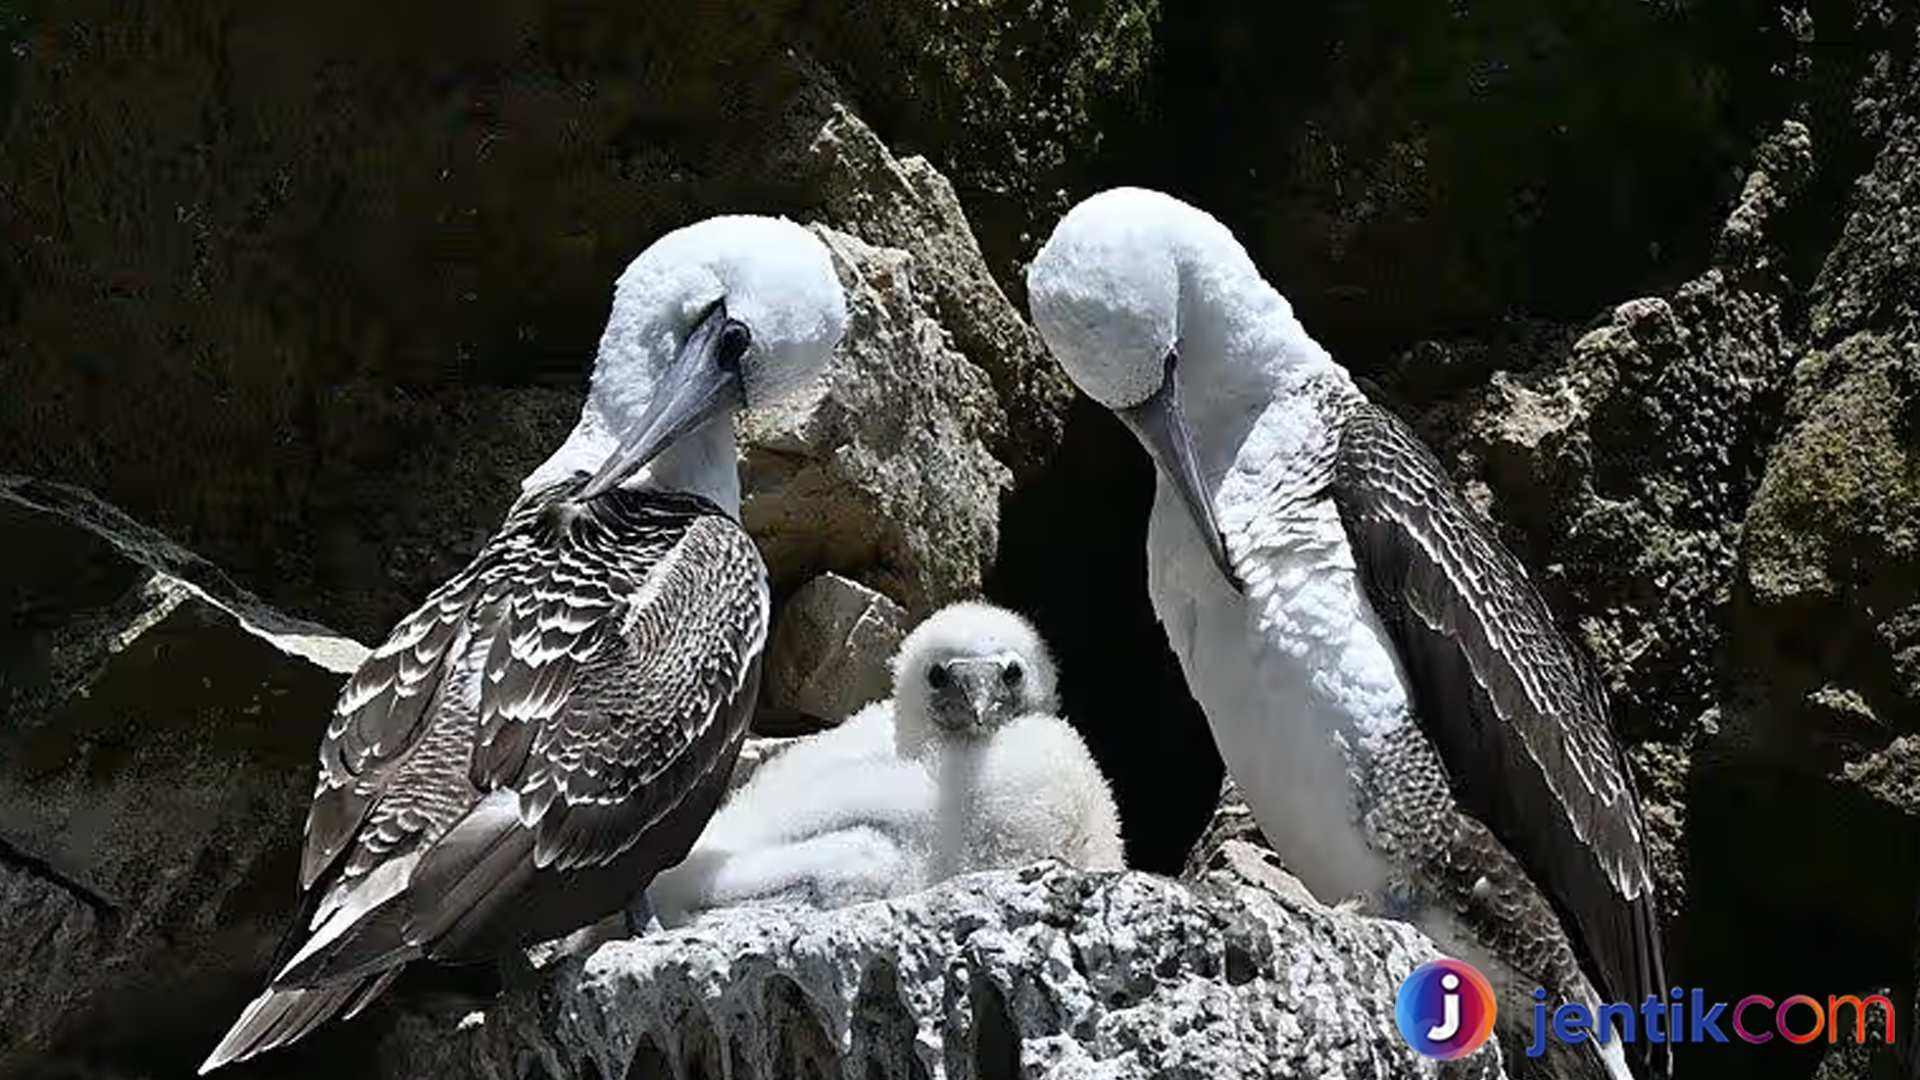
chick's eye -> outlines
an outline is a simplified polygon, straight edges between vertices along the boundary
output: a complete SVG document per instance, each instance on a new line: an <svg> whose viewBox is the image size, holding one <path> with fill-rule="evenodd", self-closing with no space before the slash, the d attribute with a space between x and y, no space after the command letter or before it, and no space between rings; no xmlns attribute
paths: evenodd
<svg viewBox="0 0 1920 1080"><path fill-rule="evenodd" d="M721 330L716 353L716 362L722 370L737 373L745 354L752 344L752 333L744 323L729 319Z"/></svg>
<svg viewBox="0 0 1920 1080"><path fill-rule="evenodd" d="M951 685L951 675L945 665L935 664L930 667L927 674L927 682L934 690L941 690Z"/></svg>
<svg viewBox="0 0 1920 1080"><path fill-rule="evenodd" d="M1006 664L1002 672L1002 682L1009 688L1018 687L1024 681L1024 669L1018 662Z"/></svg>

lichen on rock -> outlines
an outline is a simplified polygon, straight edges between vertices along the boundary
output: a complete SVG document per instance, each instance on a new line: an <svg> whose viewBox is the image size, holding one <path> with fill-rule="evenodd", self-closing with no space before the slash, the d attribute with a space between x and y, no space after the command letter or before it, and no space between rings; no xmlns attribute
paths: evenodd
<svg viewBox="0 0 1920 1080"><path fill-rule="evenodd" d="M1855 185L1849 215L1809 294L1808 348L1794 366L1783 431L1746 517L1741 585L1750 627L1737 661L1756 677L1737 734L1763 753L1842 776L1897 737L1912 733L1920 708L1920 79L1918 62L1906 74L1905 105L1885 122L1880 150L1869 173ZM1920 800L1907 796L1899 809L1912 813Z"/></svg>
<svg viewBox="0 0 1920 1080"><path fill-rule="evenodd" d="M1428 409L1416 422L1523 561L1567 629L1595 660L1610 698L1615 727L1630 748L1654 828L1656 873L1670 920L1686 903L1682 845L1691 747L1721 702L1720 659L1729 631L1743 519L1775 430L1794 349L1786 329L1778 246L1768 232L1811 173L1811 149L1804 126L1788 122L1762 150L1724 230L1718 263L1665 296L1629 299L1555 355L1553 334L1535 328L1516 337L1508 357L1518 371L1495 371L1484 387ZM1414 366L1447 349L1432 346L1403 360L1387 385L1418 383Z"/></svg>

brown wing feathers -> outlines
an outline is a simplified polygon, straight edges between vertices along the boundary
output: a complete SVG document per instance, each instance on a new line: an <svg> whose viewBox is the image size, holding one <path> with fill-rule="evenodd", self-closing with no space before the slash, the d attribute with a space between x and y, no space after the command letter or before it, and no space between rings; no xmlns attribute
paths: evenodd
<svg viewBox="0 0 1920 1080"><path fill-rule="evenodd" d="M1563 912L1607 999L1637 1002L1666 991L1650 867L1639 803L1626 761L1611 734L1604 691L1586 659L1563 636L1521 566L1459 495L1437 461L1400 421L1371 403L1361 403L1344 422L1333 491L1371 601L1393 638L1407 674L1418 719L1448 764L1462 807L1489 826Z"/></svg>
<svg viewBox="0 0 1920 1080"><path fill-rule="evenodd" d="M623 895L605 897L599 915L618 909L698 831L688 815L707 809L746 728L769 617L764 565L740 527L703 500L682 494L613 492L584 506L571 500L572 482L523 498L499 533L469 566L409 615L345 686L321 751L321 776L309 817L302 869L302 934L369 895L381 869L418 856L398 893L358 913L349 930L300 956L249 1011L221 1049L242 1056L290 1041L344 1007L363 1008L396 964L416 957L456 955L462 943L499 943L520 905L572 912L581 898L555 908L522 894L531 888L567 889L558 878L580 874ZM641 841L670 817L666 847Z"/></svg>

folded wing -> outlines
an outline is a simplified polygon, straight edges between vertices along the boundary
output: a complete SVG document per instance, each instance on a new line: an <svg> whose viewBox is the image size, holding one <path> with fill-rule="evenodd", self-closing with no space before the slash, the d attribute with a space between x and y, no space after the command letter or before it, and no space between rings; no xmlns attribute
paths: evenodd
<svg viewBox="0 0 1920 1080"><path fill-rule="evenodd" d="M705 501L691 495L614 491L587 503L573 502L573 481L522 498L499 533L470 564L399 624L344 688L320 752L320 778L306 828L300 920L268 994L299 995L248 1011L273 1030L249 1032L245 1016L222 1045L229 1061L289 1042L333 1013L372 995L343 992L413 959L482 956L517 943L558 935L624 907L656 872L682 858L718 799L750 718L770 612L765 566L740 526Z"/></svg>

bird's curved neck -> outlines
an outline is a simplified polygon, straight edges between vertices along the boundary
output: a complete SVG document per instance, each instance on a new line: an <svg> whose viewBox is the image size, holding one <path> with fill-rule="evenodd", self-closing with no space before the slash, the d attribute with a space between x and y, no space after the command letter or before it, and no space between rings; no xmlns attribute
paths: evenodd
<svg viewBox="0 0 1920 1080"><path fill-rule="evenodd" d="M730 415L721 415L677 440L622 486L630 490L675 491L700 495L737 520L739 516L740 494L734 424ZM631 428L634 420L618 418L626 410L591 391L577 424L562 446L522 482L523 493L580 474L593 475L620 446L617 432Z"/></svg>
<svg viewBox="0 0 1920 1080"><path fill-rule="evenodd" d="M1182 407L1205 471L1215 475L1227 468L1250 429L1269 405L1318 379L1350 380L1346 372L1304 329L1285 298L1247 265L1223 267L1200 260L1188 263L1182 301L1179 364Z"/></svg>

